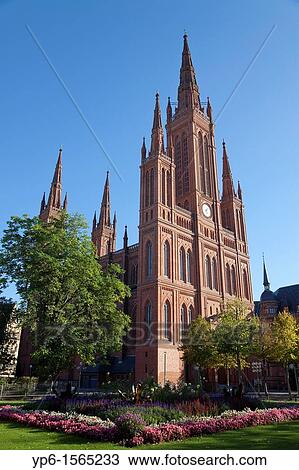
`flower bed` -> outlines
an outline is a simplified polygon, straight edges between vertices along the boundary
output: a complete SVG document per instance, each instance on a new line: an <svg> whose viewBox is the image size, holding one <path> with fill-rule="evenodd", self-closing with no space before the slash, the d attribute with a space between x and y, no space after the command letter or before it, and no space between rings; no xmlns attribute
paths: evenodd
<svg viewBox="0 0 299 470"><path fill-rule="evenodd" d="M217 417L187 419L177 422L161 424L157 426L146 426L138 414L127 414L117 420L115 424L95 417L66 413L50 413L43 411L37 411L29 412L15 407L5 406L0 408L0 420L16 422L30 426L82 436L104 442L117 442L127 446L135 446L143 444L153 444L192 437L199 437L205 434L210 434L230 430L236 430L251 426L270 424L299 419L299 408L294 407L277 409L278 408L252 411L247 410L240 412L226 412Z"/></svg>

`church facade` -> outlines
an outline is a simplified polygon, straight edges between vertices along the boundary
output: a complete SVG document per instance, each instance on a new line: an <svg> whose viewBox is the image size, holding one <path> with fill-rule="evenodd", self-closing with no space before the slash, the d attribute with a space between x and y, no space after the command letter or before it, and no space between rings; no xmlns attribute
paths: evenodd
<svg viewBox="0 0 299 470"><path fill-rule="evenodd" d="M177 99L174 107L169 98L166 111L166 134L162 122L159 95L156 95L151 140L148 150L144 141L141 149L140 178L139 242L129 246L126 226L123 241L123 247L116 251L116 214L112 220L111 213L109 173L107 173L99 214L95 213L91 235L102 265L118 262L124 269L124 282L130 286L132 295L124 304L124 310L132 317L132 330L125 339L122 353L112 358L112 370L121 373L130 372L136 381L142 381L152 376L158 383L177 382L184 374L184 368L178 348L185 330L198 315L208 318L217 315L225 302L236 296L245 300L250 308L253 304L251 278L243 199L240 182L235 190L225 143L223 142L222 194L220 196L212 107L209 98L205 104L201 99L189 48L187 35L185 34L183 48ZM62 208L67 209L67 196L62 203L61 166L62 154L60 150L48 200L42 199L40 217L46 221L57 216Z"/></svg>

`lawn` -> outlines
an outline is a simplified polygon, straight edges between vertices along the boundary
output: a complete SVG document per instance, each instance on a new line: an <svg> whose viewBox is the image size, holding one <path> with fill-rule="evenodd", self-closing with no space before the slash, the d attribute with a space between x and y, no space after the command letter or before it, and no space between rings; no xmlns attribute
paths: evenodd
<svg viewBox="0 0 299 470"><path fill-rule="evenodd" d="M235 431L228 431L210 436L199 438L193 438L178 442L172 442L155 445L140 446L138 449L192 450L201 449L246 449L250 450L271 449L299 449L299 421L293 421L278 424L253 427ZM79 437L67 435L62 433L50 432L32 428L24 427L14 423L0 423L0 449L24 449L28 450L32 449L64 449L119 450L124 448L113 444L101 443L87 440Z"/></svg>

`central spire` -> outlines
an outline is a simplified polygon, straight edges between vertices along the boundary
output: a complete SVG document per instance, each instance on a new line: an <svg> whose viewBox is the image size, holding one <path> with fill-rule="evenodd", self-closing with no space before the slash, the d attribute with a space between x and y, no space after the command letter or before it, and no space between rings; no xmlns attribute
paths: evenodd
<svg viewBox="0 0 299 470"><path fill-rule="evenodd" d="M182 55L182 61L180 71L180 83L178 89L178 111L186 109L202 108L201 107L199 89L196 80L194 68L192 62L191 55L188 43L188 39L187 34L184 34L184 43Z"/></svg>
<svg viewBox="0 0 299 470"><path fill-rule="evenodd" d="M151 139L151 145L150 156L156 156L160 154L161 153L165 153L164 146L164 140L162 123L161 114L160 102L159 97L159 93L156 93L156 99L155 106L153 123Z"/></svg>
<svg viewBox="0 0 299 470"><path fill-rule="evenodd" d="M107 174L104 188L101 206L100 214L100 218L99 222L103 222L103 225L110 226L110 192L109 175L109 171L107 171Z"/></svg>

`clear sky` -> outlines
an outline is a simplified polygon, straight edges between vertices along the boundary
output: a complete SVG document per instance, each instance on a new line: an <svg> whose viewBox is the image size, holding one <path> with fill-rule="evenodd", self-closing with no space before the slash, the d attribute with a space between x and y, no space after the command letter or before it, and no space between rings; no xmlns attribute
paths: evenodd
<svg viewBox="0 0 299 470"><path fill-rule="evenodd" d="M222 107L272 29L272 33L215 124L219 166L221 162L221 140L225 138L235 182L240 178L246 207L247 227L255 298L260 296L262 284L262 254L264 250L272 289L299 282L298 152L299 102L299 1L293 0L150 0L105 1L84 0L0 1L0 58L1 62L0 111L0 144L1 166L0 231L10 215L38 212L43 191L48 191L60 145L63 145L63 188L69 192L69 211L83 213L91 223L94 210L99 208L106 171L111 170L111 199L118 216L118 247L122 247L123 225L128 224L129 243L137 242L139 198L139 167L142 136L149 142L155 94L159 89L164 121L167 96L176 99L184 29L187 34L203 102L209 95L216 115ZM29 33L26 24L31 29L122 176L120 180Z"/></svg>

